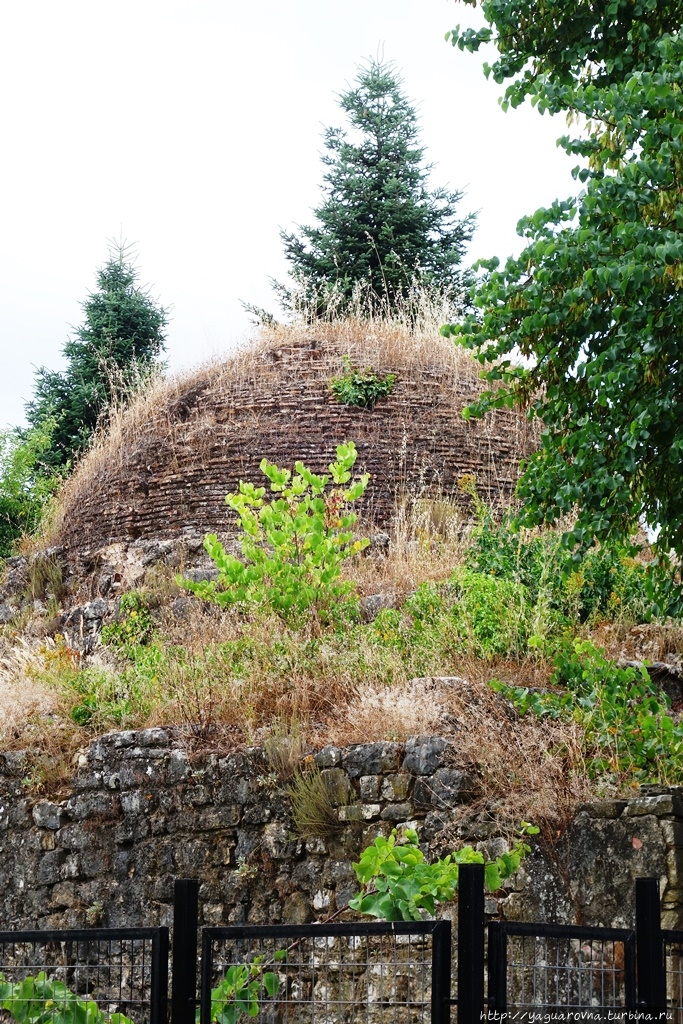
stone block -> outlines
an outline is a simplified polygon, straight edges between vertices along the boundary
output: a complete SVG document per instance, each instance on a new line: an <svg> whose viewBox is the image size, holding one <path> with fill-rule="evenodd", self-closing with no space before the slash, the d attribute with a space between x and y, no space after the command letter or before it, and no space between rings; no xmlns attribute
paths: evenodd
<svg viewBox="0 0 683 1024"><path fill-rule="evenodd" d="M381 792L381 799L385 801L396 802L406 800L409 793L412 777L404 772L400 774L390 774L385 777L382 783Z"/></svg>
<svg viewBox="0 0 683 1024"><path fill-rule="evenodd" d="M295 892L285 900L282 912L283 922L289 924L304 924L310 922L314 917L312 909L310 905L303 894L299 892Z"/></svg>
<svg viewBox="0 0 683 1024"><path fill-rule="evenodd" d="M187 756L184 751L176 750L172 750L170 754L167 769L167 778L170 784L176 784L186 779L190 769Z"/></svg>
<svg viewBox="0 0 683 1024"><path fill-rule="evenodd" d="M667 886L675 890L683 887L683 852L674 847L667 850L666 859Z"/></svg>
<svg viewBox="0 0 683 1024"><path fill-rule="evenodd" d="M354 744L342 751L342 763L350 778L358 778L362 776L381 774L394 771L398 768L401 749L399 744L390 742L376 742L364 744Z"/></svg>
<svg viewBox="0 0 683 1024"><path fill-rule="evenodd" d="M624 800L609 799L592 801L580 805L579 811L586 813L589 817L594 818L616 819L620 817L627 805L628 801Z"/></svg>
<svg viewBox="0 0 683 1024"><path fill-rule="evenodd" d="M51 885L57 883L60 879L60 869L64 856L62 850L54 850L44 854L39 863L36 878L37 885Z"/></svg>
<svg viewBox="0 0 683 1024"><path fill-rule="evenodd" d="M144 794L137 790L122 793L120 801L122 813L126 815L131 814L137 814L144 813L147 808L147 803L144 798Z"/></svg>
<svg viewBox="0 0 683 1024"><path fill-rule="evenodd" d="M660 822L660 827L664 840L668 846L672 847L674 846L683 848L683 822L662 819Z"/></svg>
<svg viewBox="0 0 683 1024"><path fill-rule="evenodd" d="M282 822L272 822L264 826L262 836L262 847L274 861L293 857L301 852L302 842L292 837L289 826Z"/></svg>
<svg viewBox="0 0 683 1024"><path fill-rule="evenodd" d="M361 804L361 818L365 821L371 821L380 817L381 811L381 805L378 803Z"/></svg>
<svg viewBox="0 0 683 1024"><path fill-rule="evenodd" d="M54 830L58 830L64 822L65 814L63 806L46 800L40 800L33 806L32 813L33 820L38 827Z"/></svg>
<svg viewBox="0 0 683 1024"><path fill-rule="evenodd" d="M111 794L94 791L86 791L69 799L66 805L67 811L74 820L105 818L112 820L120 815L118 799Z"/></svg>
<svg viewBox="0 0 683 1024"><path fill-rule="evenodd" d="M381 819L386 821L399 822L404 822L414 814L414 810L412 804L406 802L404 803L395 803L389 804L381 811Z"/></svg>
<svg viewBox="0 0 683 1024"><path fill-rule="evenodd" d="M197 826L200 831L227 829L235 827L239 824L241 810L239 805L229 805L220 807L206 808L200 812Z"/></svg>
<svg viewBox="0 0 683 1024"><path fill-rule="evenodd" d="M430 776L421 776L416 779L413 800L416 807L434 807L444 809L449 809L467 799L471 796L474 787L470 778L466 773L458 769L450 768L439 768Z"/></svg>
<svg viewBox="0 0 683 1024"><path fill-rule="evenodd" d="M325 745L318 753L314 755L315 762L319 768L332 768L340 765L342 757L342 753L341 749L333 745Z"/></svg>
<svg viewBox="0 0 683 1024"><path fill-rule="evenodd" d="M243 824L251 825L254 824L259 825L269 821L272 816L270 808L264 804L252 804L244 807L242 817Z"/></svg>
<svg viewBox="0 0 683 1024"><path fill-rule="evenodd" d="M406 743L405 754L403 761L403 770L416 775L430 775L441 766L442 755L447 745L446 740L441 737L410 737Z"/></svg>
<svg viewBox="0 0 683 1024"><path fill-rule="evenodd" d="M628 801L624 814L628 816L655 815L660 816L683 816L683 802L676 792L650 796L640 796Z"/></svg>
<svg viewBox="0 0 683 1024"><path fill-rule="evenodd" d="M170 737L166 730L159 728L148 728L137 732L137 744L143 747L168 747L170 744Z"/></svg>
<svg viewBox="0 0 683 1024"><path fill-rule="evenodd" d="M371 802L379 800L379 793L381 778L377 775L370 775L368 776L361 776L359 781L360 787L360 797L363 802Z"/></svg>
<svg viewBox="0 0 683 1024"><path fill-rule="evenodd" d="M348 804L351 793L351 785L347 774L340 768L327 768L322 770L320 774L329 795L331 803L336 807L340 807Z"/></svg>

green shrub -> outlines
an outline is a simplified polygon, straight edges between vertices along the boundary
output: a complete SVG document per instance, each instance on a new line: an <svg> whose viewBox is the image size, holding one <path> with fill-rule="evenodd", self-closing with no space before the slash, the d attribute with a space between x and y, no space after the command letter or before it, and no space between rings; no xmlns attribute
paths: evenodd
<svg viewBox="0 0 683 1024"><path fill-rule="evenodd" d="M276 973L266 970L263 956L255 956L249 964L240 964L229 967L217 987L211 990L211 1002L210 1021L219 1024L235 1024L243 1014L249 1017L259 1016L259 1001L264 994L271 998L276 996L279 989L279 979ZM273 955L273 961L278 962L286 959L287 954L286 950L277 950ZM200 1024L201 1016L201 1008L197 1007L195 1016L196 1024Z"/></svg>
<svg viewBox="0 0 683 1024"><path fill-rule="evenodd" d="M488 508L480 501L476 505L477 521L466 556L466 564L470 569L496 577L514 581L526 587L531 606L543 601L557 615L581 623L598 618L623 619L642 621L650 616L652 609L652 596L648 589L648 576L646 567L635 560L624 544L591 549L577 559L563 546L559 532L548 530L534 536L516 528L513 517L508 514L498 523Z"/></svg>
<svg viewBox="0 0 683 1024"><path fill-rule="evenodd" d="M397 831L393 830L389 839L380 836L362 852L359 862L352 864L358 880L363 887L362 892L349 901L349 907L365 914L390 921L420 921L424 911L433 916L439 903L452 901L458 886L459 866L464 863L485 863L485 883L489 891L496 892L517 869L530 848L522 838L518 839L511 850L492 861L485 861L484 854L468 846L428 864L419 846L418 835L414 830L406 829L403 841L397 843ZM522 835L539 833L538 827L523 823Z"/></svg>
<svg viewBox="0 0 683 1024"><path fill-rule="evenodd" d="M8 982L0 973L0 1004L3 1011L20 1024L134 1024L129 1018L120 1013L106 1014L100 1009L95 1001L81 999L67 988L62 982L48 978L45 972L40 972L34 977L30 976L19 982Z"/></svg>
<svg viewBox="0 0 683 1024"><path fill-rule="evenodd" d="M393 389L396 379L396 375L390 372L383 377L367 367L363 369L353 368L349 356L342 357L343 371L342 375L333 377L330 382L330 389L339 402L345 405L372 410L379 399L387 396Z"/></svg>
<svg viewBox="0 0 683 1024"><path fill-rule="evenodd" d="M559 688L556 692L540 693L493 680L490 686L512 701L522 715L530 711L542 717L571 719L581 726L588 772L592 776L629 776L641 782L663 782L671 784L683 782L683 724L671 719L669 698L657 689L645 668L621 668L589 641L576 640L570 649L557 657L551 684Z"/></svg>
<svg viewBox="0 0 683 1024"><path fill-rule="evenodd" d="M155 629L155 625L148 605L144 595L137 591L131 591L122 596L119 603L116 621L103 627L102 632L102 641L116 648L121 649L146 644L152 639Z"/></svg>
<svg viewBox="0 0 683 1024"><path fill-rule="evenodd" d="M0 558L8 557L13 554L16 542L24 534L33 534L39 527L43 516L50 505L53 496L63 479L60 474L48 469L42 461L49 452L52 444L53 422L48 419L40 426L27 431L11 430L0 431Z"/></svg>
<svg viewBox="0 0 683 1024"><path fill-rule="evenodd" d="M219 570L218 581L193 582L179 577L178 582L197 596L225 607L237 604L274 613L291 622L311 610L324 622L356 610L355 588L350 582L340 580L342 562L368 545L368 539L355 540L351 528L358 517L345 507L363 495L369 480L367 473L351 482L351 470L357 458L356 446L350 442L336 447L337 461L329 465L329 475L316 476L300 462L295 463L296 476L263 460L260 468L270 482L270 488L278 497L264 501L265 490L241 481L238 495L226 496L226 502L237 514L242 533L240 543L244 562L227 552L215 535L207 535L204 546ZM333 487L328 487L331 476Z"/></svg>

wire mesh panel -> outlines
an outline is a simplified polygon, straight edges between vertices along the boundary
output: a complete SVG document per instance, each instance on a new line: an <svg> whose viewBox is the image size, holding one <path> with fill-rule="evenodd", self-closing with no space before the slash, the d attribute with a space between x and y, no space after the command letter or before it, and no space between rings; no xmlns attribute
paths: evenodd
<svg viewBox="0 0 683 1024"><path fill-rule="evenodd" d="M0 1001L5 1022L20 1021L30 1024L105 1024L114 1018L114 1024L128 1024L119 1015L136 1024L165 1024L168 969L168 929L95 929L72 931L0 932Z"/></svg>
<svg viewBox="0 0 683 1024"><path fill-rule="evenodd" d="M205 929L203 935L202 968L202 1024L233 1022L251 1016L258 1022L304 1024L422 1024L448 1020L447 1000L450 993L450 970L438 971L438 980L434 980L433 962L450 964L450 922L419 922L415 923L342 924Z"/></svg>
<svg viewBox="0 0 683 1024"><path fill-rule="evenodd" d="M668 1019L675 1024L683 1024L683 931L670 931L662 930L666 977L666 988Z"/></svg>
<svg viewBox="0 0 683 1024"><path fill-rule="evenodd" d="M631 930L531 924L512 922L496 922L489 925L489 1005L498 1010L505 1009L517 1020L522 1021L541 1010L545 1013L590 1011L590 1018L606 1016L610 1012L635 1009L635 934Z"/></svg>

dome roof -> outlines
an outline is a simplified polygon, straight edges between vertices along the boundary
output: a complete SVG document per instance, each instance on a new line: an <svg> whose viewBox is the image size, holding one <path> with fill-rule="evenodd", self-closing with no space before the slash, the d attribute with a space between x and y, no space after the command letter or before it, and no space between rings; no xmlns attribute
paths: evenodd
<svg viewBox="0 0 683 1024"><path fill-rule="evenodd" d="M315 471L323 471L334 456L336 444L353 439L359 452L357 470L371 473L370 483L359 512L380 526L388 525L401 494L428 497L454 496L467 503L456 482L465 474L474 474L480 496L491 501L510 498L517 480L519 460L533 447L533 431L523 414L503 409L482 421L462 419L461 409L481 391L478 362L436 334L411 348L405 330L402 337L358 331L354 337L316 327L314 333L281 329L234 358L206 366L186 377L158 383L121 414L79 465L61 495L58 540L75 551L144 538L167 538L189 533L229 533L235 518L223 498L243 480L264 484L258 465L264 456L280 467L291 467L298 458ZM344 406L331 393L330 378L341 371L344 354L357 366L396 374L394 389L371 410Z"/></svg>

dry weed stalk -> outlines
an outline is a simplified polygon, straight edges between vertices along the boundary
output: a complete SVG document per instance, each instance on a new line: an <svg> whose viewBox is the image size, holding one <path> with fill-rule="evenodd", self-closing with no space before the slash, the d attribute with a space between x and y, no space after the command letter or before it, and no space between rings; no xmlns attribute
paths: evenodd
<svg viewBox="0 0 683 1024"><path fill-rule="evenodd" d="M513 830L523 820L528 820L554 831L561 831L571 819L580 803L590 798L591 791L582 752L582 736L580 728L573 722L553 722L530 715L520 718L511 706L488 687L484 677L473 664L468 682L452 689L449 711L454 721L453 763L473 773L478 782L480 810L495 804L497 819ZM467 815L474 810L470 804Z"/></svg>

